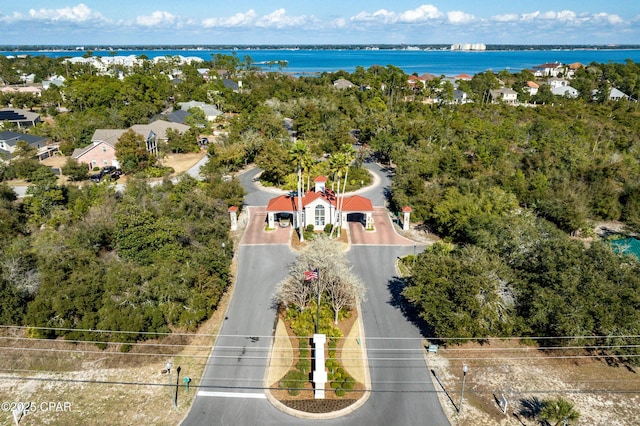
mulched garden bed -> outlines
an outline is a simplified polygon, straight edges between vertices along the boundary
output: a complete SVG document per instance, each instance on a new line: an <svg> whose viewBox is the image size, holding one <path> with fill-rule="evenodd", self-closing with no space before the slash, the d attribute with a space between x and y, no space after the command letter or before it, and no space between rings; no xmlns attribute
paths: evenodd
<svg viewBox="0 0 640 426"><path fill-rule="evenodd" d="M343 409L357 402L357 399L326 399L322 400L308 399L302 400L281 400L280 402L290 408L300 411L310 413L329 413Z"/></svg>

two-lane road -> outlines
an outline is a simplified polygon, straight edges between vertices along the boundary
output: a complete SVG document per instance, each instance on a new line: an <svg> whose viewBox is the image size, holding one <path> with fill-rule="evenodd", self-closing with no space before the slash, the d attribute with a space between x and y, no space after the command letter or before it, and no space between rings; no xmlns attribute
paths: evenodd
<svg viewBox="0 0 640 426"><path fill-rule="evenodd" d="M296 258L286 244L256 244L256 238L251 238L249 244L240 244L237 282L226 319L204 375L198 395L184 425L415 425L449 425L441 408L423 356L420 332L415 325L405 318L397 299L400 284L395 268L397 257L411 253L414 249L412 242L400 239L389 244L353 245L347 256L355 272L369 289L361 308L365 330L365 339L371 375L371 395L365 404L352 413L336 419L318 420L304 420L282 412L268 402L262 388L275 317L272 301L276 285L288 272L288 265ZM259 170L252 170L241 176L249 195L244 200L250 205L265 205L274 194L261 191L252 183ZM378 174L380 184L364 193L379 205L389 187L388 175L375 164L367 164L371 171Z"/></svg>

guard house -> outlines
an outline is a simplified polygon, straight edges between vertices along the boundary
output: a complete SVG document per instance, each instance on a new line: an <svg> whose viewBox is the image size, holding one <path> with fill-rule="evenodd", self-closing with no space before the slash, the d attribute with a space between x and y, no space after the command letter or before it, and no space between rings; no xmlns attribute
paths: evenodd
<svg viewBox="0 0 640 426"><path fill-rule="evenodd" d="M302 224L305 228L312 223L315 231L322 231L327 224L346 228L348 222L359 222L367 229L373 229L373 221L372 217L373 207L370 199L357 195L347 196L342 200L342 196L338 198L334 192L326 187L327 178L319 175L314 181L315 187L302 196L303 213L302 218ZM277 223L284 227L290 224L294 227L298 227L297 216L299 198L295 193L291 193L273 198L269 201L267 208L268 222L268 228L275 228ZM339 198L342 204L342 218L337 218L337 211Z"/></svg>

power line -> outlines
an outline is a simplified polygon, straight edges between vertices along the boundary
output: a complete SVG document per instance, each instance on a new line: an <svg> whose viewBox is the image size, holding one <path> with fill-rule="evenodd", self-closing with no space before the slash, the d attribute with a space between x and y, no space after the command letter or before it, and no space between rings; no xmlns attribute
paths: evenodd
<svg viewBox="0 0 640 426"><path fill-rule="evenodd" d="M139 386L170 387L175 387L175 384L133 381L101 380L58 378L24 377L0 376L0 380L14 380L33 381L52 382L75 383L110 385ZM511 390L510 394L556 394L560 393L571 394L640 394L640 389L634 390L600 389L522 389L518 390ZM194 384L189 384L189 388L202 389L250 390L282 390L282 388L276 387L254 386L237 386L202 384ZM374 393L428 393L432 394L447 393L443 390L433 389L385 389L367 388L365 389L351 391L355 393L369 392ZM494 394L495 390L484 390L471 389L467 392L477 394ZM305 390L310 389L301 387L292 389ZM398 382L398 384L403 384L403 382Z"/></svg>
<svg viewBox="0 0 640 426"><path fill-rule="evenodd" d="M400 337L378 336L366 336L366 340L388 340L392 341L403 340L409 340L458 341L475 341L480 340L484 341L533 340L556 340L597 339L632 338L640 338L640 335L574 335L570 336L520 336L498 337L485 337L481 336L471 337ZM76 332L110 333L113 334L134 334L160 336L220 337L259 338L277 338L277 336L267 335L220 334L200 333L135 331L123 330L93 329L60 328L52 327L22 326L6 325L0 325L0 328L10 329L27 330L59 331ZM312 336L284 336L280 338L306 339L310 339ZM345 339L348 337L340 337L335 339Z"/></svg>

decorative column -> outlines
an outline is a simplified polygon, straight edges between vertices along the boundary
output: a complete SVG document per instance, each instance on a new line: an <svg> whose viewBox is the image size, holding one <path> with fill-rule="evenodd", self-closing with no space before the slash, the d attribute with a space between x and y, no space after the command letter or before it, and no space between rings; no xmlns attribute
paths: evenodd
<svg viewBox="0 0 640 426"><path fill-rule="evenodd" d="M410 226L410 213L412 212L412 208L408 206L404 206L402 210L403 214L403 230L408 231Z"/></svg>
<svg viewBox="0 0 640 426"><path fill-rule="evenodd" d="M231 232L237 230L237 217L238 207L236 206L232 206L230 207L229 207L228 211L230 215L231 228Z"/></svg>
<svg viewBox="0 0 640 426"><path fill-rule="evenodd" d="M274 212L268 212L268 228L271 229L275 229L275 216Z"/></svg>
<svg viewBox="0 0 640 426"><path fill-rule="evenodd" d="M366 219L365 228L367 230L374 230L373 223L372 213L370 212L366 212L365 215Z"/></svg>
<svg viewBox="0 0 640 426"><path fill-rule="evenodd" d="M314 399L325 399L325 386L328 376L325 370L325 350L326 334L313 334L315 364L313 373L314 391Z"/></svg>

